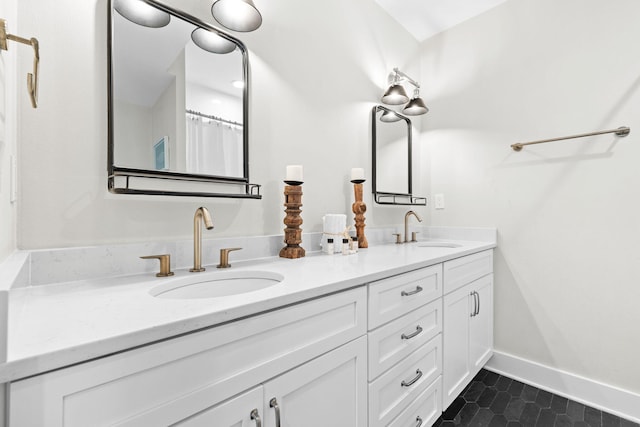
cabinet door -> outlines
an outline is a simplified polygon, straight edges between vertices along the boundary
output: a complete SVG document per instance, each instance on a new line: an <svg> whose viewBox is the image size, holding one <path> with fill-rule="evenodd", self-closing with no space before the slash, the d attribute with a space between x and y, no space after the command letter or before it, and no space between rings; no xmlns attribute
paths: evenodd
<svg viewBox="0 0 640 427"><path fill-rule="evenodd" d="M447 408L464 388L471 378L471 367L469 363L469 353L470 321L473 311L471 287L468 285L449 294L444 297L443 320L443 395L443 408Z"/></svg>
<svg viewBox="0 0 640 427"><path fill-rule="evenodd" d="M114 424L114 426L121 427L173 426L188 427L208 427L212 426L223 427L261 427L263 402L263 390L261 385L226 401L202 410L196 409L189 400L181 399L162 405L145 413L137 415L127 420Z"/></svg>
<svg viewBox="0 0 640 427"><path fill-rule="evenodd" d="M493 275L488 275L472 283L473 289L476 293L474 304L477 304L476 312L477 314L470 318L470 363L473 377L485 365L493 353Z"/></svg>
<svg viewBox="0 0 640 427"><path fill-rule="evenodd" d="M260 427L262 423L262 417L263 391L261 386L253 389L239 396L229 400L173 425L181 427L209 427L213 426L222 427ZM163 425L160 419L158 423L150 423L145 425Z"/></svg>
<svg viewBox="0 0 640 427"><path fill-rule="evenodd" d="M449 294L444 297L443 320L444 349L443 366L443 408L447 408L457 396L486 363L493 353L493 275L489 274Z"/></svg>
<svg viewBox="0 0 640 427"><path fill-rule="evenodd" d="M265 406L264 426L271 427L367 427L366 337L361 337L278 377L264 384ZM280 424L276 423L279 417Z"/></svg>

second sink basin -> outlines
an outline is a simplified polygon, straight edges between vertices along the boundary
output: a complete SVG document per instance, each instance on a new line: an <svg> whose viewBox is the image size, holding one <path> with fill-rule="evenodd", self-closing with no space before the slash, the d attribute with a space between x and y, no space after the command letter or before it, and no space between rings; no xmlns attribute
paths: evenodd
<svg viewBox="0 0 640 427"><path fill-rule="evenodd" d="M256 271L239 271L237 272L219 272L199 274L174 280L154 287L149 292L153 297L172 299L189 299L216 298L237 295L256 291L273 286L281 282L285 278L277 273Z"/></svg>
<svg viewBox="0 0 640 427"><path fill-rule="evenodd" d="M457 243L445 242L438 242L432 241L434 242L420 242L418 243L418 247L430 247L449 248L457 248L462 247L462 245Z"/></svg>

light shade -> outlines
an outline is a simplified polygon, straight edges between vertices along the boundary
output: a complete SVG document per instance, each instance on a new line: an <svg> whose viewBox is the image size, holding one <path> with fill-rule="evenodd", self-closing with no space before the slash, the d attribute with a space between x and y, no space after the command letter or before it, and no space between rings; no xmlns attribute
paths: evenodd
<svg viewBox="0 0 640 427"><path fill-rule="evenodd" d="M382 102L388 105L400 105L408 102L409 99L403 86L399 84L394 83L386 90L381 99Z"/></svg>
<svg viewBox="0 0 640 427"><path fill-rule="evenodd" d="M236 44L211 31L201 28L197 28L192 32L191 37L194 43L199 47L209 52L219 54L226 54L234 51L236 47Z"/></svg>
<svg viewBox="0 0 640 427"><path fill-rule="evenodd" d="M380 121L387 123L391 123L396 122L402 120L402 118L397 114L393 111L387 110L380 116Z"/></svg>
<svg viewBox="0 0 640 427"><path fill-rule="evenodd" d="M115 10L126 19L140 25L153 28L159 28L168 25L170 21L170 15L140 0L114 0L114 6Z"/></svg>
<svg viewBox="0 0 640 427"><path fill-rule="evenodd" d="M248 32L253 31L260 27L262 20L262 16L255 6L252 0L218 0L212 5L211 12L214 18L223 26L231 30L241 32Z"/></svg>
<svg viewBox="0 0 640 427"><path fill-rule="evenodd" d="M429 111L421 97L415 97L410 100L408 104L404 107L403 112L404 114L412 116L422 115L427 113Z"/></svg>

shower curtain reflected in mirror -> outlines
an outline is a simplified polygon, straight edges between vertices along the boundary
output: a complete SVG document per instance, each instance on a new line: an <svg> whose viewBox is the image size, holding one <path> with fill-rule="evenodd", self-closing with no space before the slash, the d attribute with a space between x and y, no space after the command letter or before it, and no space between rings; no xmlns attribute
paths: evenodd
<svg viewBox="0 0 640 427"><path fill-rule="evenodd" d="M186 152L188 173L218 176L243 177L243 144L243 131L241 126L227 124L211 119L198 117L187 114L187 146Z"/></svg>

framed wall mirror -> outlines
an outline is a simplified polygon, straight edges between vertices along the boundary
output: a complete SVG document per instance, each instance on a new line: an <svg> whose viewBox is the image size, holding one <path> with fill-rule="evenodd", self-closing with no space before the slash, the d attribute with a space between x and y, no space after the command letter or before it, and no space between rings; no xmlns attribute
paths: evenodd
<svg viewBox="0 0 640 427"><path fill-rule="evenodd" d="M402 205L426 205L426 198L412 195L412 124L409 118L399 113L378 104L372 110L372 174L373 181L372 188L375 202L379 204Z"/></svg>
<svg viewBox="0 0 640 427"><path fill-rule="evenodd" d="M110 0L109 5L109 125L108 158L109 190L114 193L246 198L260 198L260 186L249 182L248 106L249 92L248 82L249 66L247 50L239 40L191 16L151 0ZM159 20L136 15L138 6L148 8Z"/></svg>

